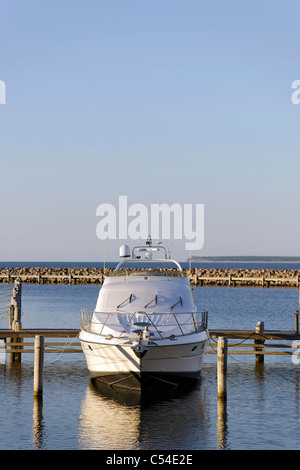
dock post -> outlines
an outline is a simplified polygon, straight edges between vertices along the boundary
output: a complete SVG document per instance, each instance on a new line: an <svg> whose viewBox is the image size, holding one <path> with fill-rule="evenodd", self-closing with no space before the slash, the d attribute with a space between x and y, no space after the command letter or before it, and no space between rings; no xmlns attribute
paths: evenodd
<svg viewBox="0 0 300 470"><path fill-rule="evenodd" d="M21 355L21 353L23 346L20 344L20 346L17 346L17 344L15 344L13 348L15 351L16 352L12 352L12 362L21 362L22 353ZM14 328L13 328L15 332L19 332L22 330L22 326L20 321L16 320L13 323ZM22 342L22 338L18 337L14 338L10 338L16 343L23 343Z"/></svg>
<svg viewBox="0 0 300 470"><path fill-rule="evenodd" d="M9 329L13 330L14 318L14 305L12 302L11 305L9 307ZM9 354L9 362L11 363L13 362L15 357L14 355L15 354L10 351ZM9 343L15 342L14 341L14 339L10 337L9 339Z"/></svg>
<svg viewBox="0 0 300 470"><path fill-rule="evenodd" d="M34 397L41 397L43 392L43 380L44 358L44 337L40 335L35 335L34 358Z"/></svg>
<svg viewBox="0 0 300 470"><path fill-rule="evenodd" d="M14 331L19 332L22 330L21 317L21 298L22 286L21 279L17 278L14 284L13 295L11 299L11 304L9 308L9 327ZM21 362L21 354L22 346L18 346L14 345L12 349L14 350L10 352L10 362ZM9 343L21 343L22 339L18 337L14 338L10 338Z"/></svg>
<svg viewBox="0 0 300 470"><path fill-rule="evenodd" d="M218 399L217 421L217 433L218 443L218 449L228 449L228 443L227 439L228 433L228 427L227 423L228 419L227 408L227 401L222 399Z"/></svg>
<svg viewBox="0 0 300 470"><path fill-rule="evenodd" d="M263 347L254 347L254 351L258 351L256 355L255 353L256 363L263 363L264 361ZM263 334L264 330L264 322L258 322L256 325L256 333L258 333ZM256 339L254 341L255 344L260 345L264 344L265 341L264 340Z"/></svg>
<svg viewBox="0 0 300 470"><path fill-rule="evenodd" d="M21 323L21 312L18 301L14 298L13 299L11 303L11 304L14 308L14 315L12 325L12 329L15 329L15 324L17 323Z"/></svg>
<svg viewBox="0 0 300 470"><path fill-rule="evenodd" d="M9 307L9 329L12 329L13 322L14 316L14 306L12 303Z"/></svg>
<svg viewBox="0 0 300 470"><path fill-rule="evenodd" d="M295 333L297 333L298 335L299 331L299 311L297 310L296 309L294 313L295 317Z"/></svg>
<svg viewBox="0 0 300 470"><path fill-rule="evenodd" d="M218 395L218 399L226 399L227 395L227 352L228 346L227 337L218 337L217 362L217 381Z"/></svg>

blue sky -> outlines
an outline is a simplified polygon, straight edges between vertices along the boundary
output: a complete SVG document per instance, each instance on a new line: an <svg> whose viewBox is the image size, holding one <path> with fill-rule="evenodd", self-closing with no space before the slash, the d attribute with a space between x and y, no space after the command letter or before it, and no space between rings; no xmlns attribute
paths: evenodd
<svg viewBox="0 0 300 470"><path fill-rule="evenodd" d="M99 261L103 259L104 243L96 237L96 207L102 203L117 204L119 195L127 195L129 203L180 203L205 204L205 244L199 255L300 255L299 180L300 169L299 142L300 106L291 103L292 82L300 78L299 55L300 32L299 23L300 7L298 1L289 1L113 0L50 0L1 0L0 59L0 79L6 82L6 105L0 105L0 221L0 260ZM106 259L117 259L120 240L105 242ZM184 241L174 241L173 255L183 261L189 254L184 249Z"/></svg>

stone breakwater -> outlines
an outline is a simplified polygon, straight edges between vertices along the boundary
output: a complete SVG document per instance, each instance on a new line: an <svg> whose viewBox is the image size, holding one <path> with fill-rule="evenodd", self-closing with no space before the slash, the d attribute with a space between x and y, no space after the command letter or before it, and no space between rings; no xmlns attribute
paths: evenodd
<svg viewBox="0 0 300 470"><path fill-rule="evenodd" d="M96 268L72 267L67 267L63 268L59 267L19 267L9 268L0 268L0 282L10 282L19 277L23 283L73 283L77 282L86 284L91 283L102 283L104 278L103 269ZM108 275L108 269L104 270Z"/></svg>
<svg viewBox="0 0 300 470"><path fill-rule="evenodd" d="M274 269L245 269L217 269L213 268L209 269L201 268L191 269L190 280L191 278L191 284L198 285L227 286L244 286L255 287L259 286L264 287L299 287L300 279L300 270ZM186 274L190 274L188 270Z"/></svg>
<svg viewBox="0 0 300 470"><path fill-rule="evenodd" d="M218 286L243 287L247 286L276 287L299 287L300 274L300 270L272 269L216 269L194 268L190 273L188 269L184 269L184 274L189 276L192 285L207 286ZM87 268L78 266L80 267L28 267L0 268L0 282L11 282L18 278L24 283L29 283L90 284L101 284L106 276L110 276L113 272L113 268L105 268L105 274L103 269L92 267Z"/></svg>

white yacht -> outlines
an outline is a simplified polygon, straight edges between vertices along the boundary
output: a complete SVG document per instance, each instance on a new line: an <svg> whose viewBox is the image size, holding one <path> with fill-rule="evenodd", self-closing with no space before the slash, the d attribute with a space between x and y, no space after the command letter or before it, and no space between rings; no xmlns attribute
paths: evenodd
<svg viewBox="0 0 300 470"><path fill-rule="evenodd" d="M123 245L120 249L120 255L123 259L116 268L111 277L106 277L100 291L94 312L82 311L82 326L79 337L92 380L109 386L139 391L146 390L154 391L163 388L174 388L185 382L198 380L202 366L208 339L207 320L207 312L197 313L192 289L188 278L184 276L183 271L179 263L168 258L165 248L161 245L153 246L150 236L144 246L133 247L131 254L128 245Z"/></svg>

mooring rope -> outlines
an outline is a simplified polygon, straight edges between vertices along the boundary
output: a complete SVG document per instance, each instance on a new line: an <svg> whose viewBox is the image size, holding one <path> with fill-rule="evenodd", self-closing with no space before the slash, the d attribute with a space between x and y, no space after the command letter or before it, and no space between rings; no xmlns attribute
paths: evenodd
<svg viewBox="0 0 300 470"><path fill-rule="evenodd" d="M79 337L79 332L73 339L70 343L66 344L65 345L59 353L58 352L59 356L58 357L48 362L52 363L55 362L60 359L61 355L65 352L68 347L73 344L75 340ZM56 346L48 346L48 348L56 348Z"/></svg>

